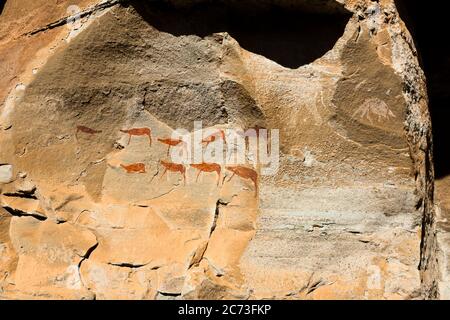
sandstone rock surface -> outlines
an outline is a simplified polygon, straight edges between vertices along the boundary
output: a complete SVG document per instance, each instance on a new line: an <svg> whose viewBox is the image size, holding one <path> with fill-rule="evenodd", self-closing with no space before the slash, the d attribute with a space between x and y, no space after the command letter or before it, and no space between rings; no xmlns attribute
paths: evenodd
<svg viewBox="0 0 450 320"><path fill-rule="evenodd" d="M8 0L0 17L0 199L0 299L412 299L437 297L437 263L431 258L435 244L433 224L433 171L431 159L431 136L425 82L412 39L391 0L287 1L219 1L213 6L200 1L28 1ZM197 120L212 132L228 132L256 127L279 130L279 168L271 175L264 175L262 166L251 167L258 175L257 181L233 173L226 164L219 163L220 171L203 171L188 165L167 170L161 160L169 162L167 141L179 127L195 140ZM236 25L222 13L255 19L268 14L272 8L295 15L325 15L314 36L308 29L292 35L274 34L279 46L299 46L292 52L260 47L265 38L247 25ZM329 29L340 34L330 43L313 44L326 35ZM151 137L144 134L131 133L133 128L151 128ZM207 147L231 148L218 138ZM70 5L81 14L71 19ZM255 156L249 151L245 155L248 160Z"/></svg>

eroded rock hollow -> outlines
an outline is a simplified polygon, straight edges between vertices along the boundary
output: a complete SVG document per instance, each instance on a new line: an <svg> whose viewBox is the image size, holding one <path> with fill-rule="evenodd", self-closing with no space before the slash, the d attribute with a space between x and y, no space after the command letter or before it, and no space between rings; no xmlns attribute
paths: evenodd
<svg viewBox="0 0 450 320"><path fill-rule="evenodd" d="M431 299L440 298L441 279L435 226L434 181L431 125L425 79L413 39L392 0L320 0L208 1L199 0L123 1L119 0L37 1L8 0L0 12L0 299ZM201 160L203 153L217 154L223 151L228 155L242 154L244 163ZM190 153L200 151L200 161L175 162L173 152ZM241 149L236 134L254 132L245 141L257 141L256 152L249 142ZM271 163L253 161L266 147ZM183 139L175 135L183 129Z"/></svg>

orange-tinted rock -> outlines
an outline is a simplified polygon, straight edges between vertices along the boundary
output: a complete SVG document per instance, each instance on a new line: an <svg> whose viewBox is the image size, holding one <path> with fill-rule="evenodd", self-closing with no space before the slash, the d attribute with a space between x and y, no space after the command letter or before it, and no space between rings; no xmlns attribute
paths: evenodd
<svg viewBox="0 0 450 320"><path fill-rule="evenodd" d="M89 13L75 29L64 23L69 2L31 4L28 19L16 20L26 6L20 1L8 0L0 18L0 70L4 70L0 85L0 175L1 205L0 228L0 283L0 298L71 299L208 299L410 299L426 296L427 277L433 276L433 265L417 270L426 253L421 251L422 219L430 213L430 132L424 77L417 60L413 42L391 1L326 1L323 7L298 1L298 12L326 14L342 32L325 51L299 67L292 67L285 56L274 54L279 48L255 53L245 30L216 29L200 23L202 16L187 16L180 21L178 11L193 3L172 0L176 7L154 14L149 5L135 0L126 8L116 1L79 1L76 5ZM213 132L254 128L279 129L280 138L279 168L274 175L264 177L261 165L239 170L219 162L198 176L201 161L193 165L172 163L165 143L178 127L187 129L186 137L193 138L196 119ZM149 137L132 137L123 128L148 128ZM228 137L210 141L208 148L220 143L227 151L232 145ZM171 145L171 152L188 151L183 143ZM298 34L298 41L312 40L308 30ZM246 5L237 4L231 10L248 13ZM254 6L257 14L268 14L264 5ZM296 52L293 57L312 58L310 52ZM295 2L276 0L281 10ZM247 159L255 156L252 150L245 150ZM190 31L179 26L198 26ZM329 30L319 25L320 33Z"/></svg>

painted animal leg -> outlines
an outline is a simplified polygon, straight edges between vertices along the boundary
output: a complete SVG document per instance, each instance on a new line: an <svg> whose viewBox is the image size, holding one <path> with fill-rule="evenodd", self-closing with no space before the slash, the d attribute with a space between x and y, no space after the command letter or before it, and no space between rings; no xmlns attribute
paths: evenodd
<svg viewBox="0 0 450 320"><path fill-rule="evenodd" d="M231 180L235 175L235 174L234 172L230 178L229 178L228 182L232 181Z"/></svg>
<svg viewBox="0 0 450 320"><path fill-rule="evenodd" d="M202 171L200 169L196 177L196 182L198 182L199 175L200 175Z"/></svg>
<svg viewBox="0 0 450 320"><path fill-rule="evenodd" d="M218 187L220 184L220 171L217 171L218 176L217 185Z"/></svg>
<svg viewBox="0 0 450 320"><path fill-rule="evenodd" d="M127 145L129 145L130 144L132 135L130 133L129 136L129 140Z"/></svg>
<svg viewBox="0 0 450 320"><path fill-rule="evenodd" d="M188 154L187 144L183 144L182 147L183 151L183 155L186 154Z"/></svg>
<svg viewBox="0 0 450 320"><path fill-rule="evenodd" d="M254 182L255 192L255 197L257 197L258 193L258 188L257 181L256 180L252 181Z"/></svg>
<svg viewBox="0 0 450 320"><path fill-rule="evenodd" d="M159 180L163 179L162 178L166 173L168 169L166 168L161 176Z"/></svg>

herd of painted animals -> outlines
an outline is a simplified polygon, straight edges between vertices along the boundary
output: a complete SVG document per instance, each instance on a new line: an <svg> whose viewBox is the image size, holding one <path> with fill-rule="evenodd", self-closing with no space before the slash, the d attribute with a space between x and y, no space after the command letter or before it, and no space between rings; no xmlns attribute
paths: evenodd
<svg viewBox="0 0 450 320"><path fill-rule="evenodd" d="M258 193L258 174L254 169L242 166L226 166L226 169L232 173L232 174L228 181L229 181L236 175L244 179L249 179L254 183L255 191L255 197ZM196 177L196 183L198 180L199 176L202 172L209 173L215 172L218 176L217 185L220 185L221 165L214 163L200 163L198 164L190 164L191 167L197 169L198 173ZM186 184L186 165L160 160L160 164L164 167L164 171L160 178L161 179L167 172L167 171L181 174L183 178L184 184ZM152 137L150 128L134 128L126 130L119 130L121 132L129 135L128 144L129 145L133 136L137 137L142 136L148 137L150 146L152 145ZM180 139L162 138L157 138L159 142L168 146L167 155L168 156L172 147L186 147L186 142ZM146 173L146 168L144 163L135 163L127 165L121 164L120 166L128 173ZM226 145L227 144L224 131L219 129L217 132L203 139L201 142L207 146L211 143L215 142L220 137ZM79 132L92 135L103 132L100 130L95 130L85 126L81 126L77 126L76 135L77 138Z"/></svg>

